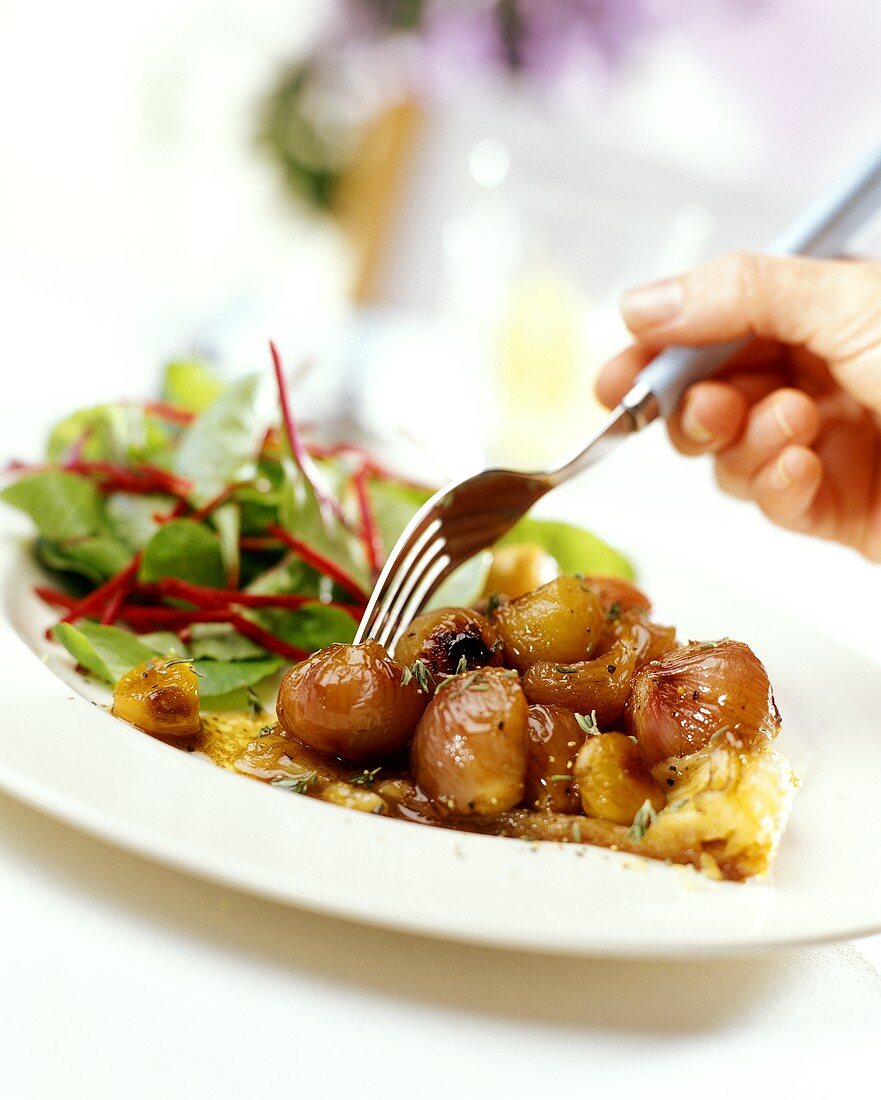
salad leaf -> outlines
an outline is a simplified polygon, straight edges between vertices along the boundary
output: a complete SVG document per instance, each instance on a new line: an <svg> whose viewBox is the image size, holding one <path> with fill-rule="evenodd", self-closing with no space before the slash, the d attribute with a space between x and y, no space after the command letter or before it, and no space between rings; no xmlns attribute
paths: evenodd
<svg viewBox="0 0 881 1100"><path fill-rule="evenodd" d="M368 483L368 490L376 522L386 554L390 552L398 538L415 513L432 495L431 490L424 490L383 479L372 477Z"/></svg>
<svg viewBox="0 0 881 1100"><path fill-rule="evenodd" d="M350 614L338 608L316 603L307 605L293 612L274 609L262 609L253 616L263 627L292 645L308 650L316 650L336 642L348 643L353 640L358 625Z"/></svg>
<svg viewBox="0 0 881 1100"><path fill-rule="evenodd" d="M526 543L539 545L554 557L562 573L606 574L632 579L635 575L632 565L623 555L598 537L583 529L563 522L525 517L516 524L499 542L500 546Z"/></svg>
<svg viewBox="0 0 881 1100"><path fill-rule="evenodd" d="M27 475L0 491L0 499L28 514L33 519L41 536L54 540L84 537L97 534L102 530L104 521L101 497L95 485L85 477L62 471L46 471Z"/></svg>
<svg viewBox="0 0 881 1100"><path fill-rule="evenodd" d="M65 623L58 624L53 631L54 636L61 642L81 665L113 686L124 674L142 662L158 655L158 651L152 648L129 632L116 627L83 621L77 626Z"/></svg>
<svg viewBox="0 0 881 1100"><path fill-rule="evenodd" d="M180 360L171 362L166 367L162 391L163 400L181 409L198 414L202 412L218 398L224 388L224 384L199 360Z"/></svg>
<svg viewBox="0 0 881 1100"><path fill-rule="evenodd" d="M141 642L151 648L159 655L185 658L191 655L192 650L180 640L177 634L169 631L157 631L139 635L138 637Z"/></svg>
<svg viewBox="0 0 881 1100"><path fill-rule="evenodd" d="M194 484L193 496L197 503L207 502L240 477L245 469L255 458L257 427L255 404L258 382L257 375L249 375L229 386L216 399L184 432L174 458L174 471Z"/></svg>
<svg viewBox="0 0 881 1100"><path fill-rule="evenodd" d="M172 503L169 497L158 495L139 495L122 492L115 492L108 495L105 504L107 522L111 532L135 551L141 549L157 531L161 525L154 519L154 515L166 513L171 509Z"/></svg>
<svg viewBox="0 0 881 1100"><path fill-rule="evenodd" d="M226 661L251 659L268 655L265 649L236 632L230 626L220 623L195 623L191 628L189 651L192 656L198 658L209 658Z"/></svg>
<svg viewBox="0 0 881 1100"><path fill-rule="evenodd" d="M324 581L317 571L298 559L289 557L266 571L247 586L246 591L257 594L280 595L304 595L320 597Z"/></svg>
<svg viewBox="0 0 881 1100"><path fill-rule="evenodd" d="M224 695L241 688L252 686L279 670L285 663L281 657L271 655L259 659L231 660L198 659L193 661L193 666L199 677L199 693L203 701L212 697Z"/></svg>
<svg viewBox="0 0 881 1100"><path fill-rule="evenodd" d="M324 515L313 488L291 459L284 461L286 479L281 492L279 514L281 525L317 553L338 566L367 593L372 586L361 543L351 535L336 517Z"/></svg>
<svg viewBox="0 0 881 1100"><path fill-rule="evenodd" d="M225 582L225 572L219 539L206 525L195 520L183 518L171 521L159 528L146 545L141 570L141 578L147 582L153 582L165 577L175 577L191 583L221 588Z"/></svg>
<svg viewBox="0 0 881 1100"><path fill-rule="evenodd" d="M76 626L64 623L58 625L53 633L81 665L111 685L115 685L123 675L146 660L167 656L187 656L176 638L176 645L167 647L165 635L154 635L154 645L120 628L85 621ZM195 659L193 666L199 677L199 695L204 700L256 684L279 670L285 662L279 657L267 655L256 659L230 660Z"/></svg>
<svg viewBox="0 0 881 1100"><path fill-rule="evenodd" d="M134 459L150 459L167 446L169 437L165 429L142 408L131 404L104 404L76 411L53 427L47 445L47 458L52 462L64 462L74 446L80 446L83 459L89 461L107 461L123 465Z"/></svg>
<svg viewBox="0 0 881 1100"><path fill-rule="evenodd" d="M132 556L130 548L110 535L99 535L79 539L57 542L42 538L38 539L35 547L37 559L47 568L55 571L79 574L97 585L115 575L128 564Z"/></svg>
<svg viewBox="0 0 881 1100"><path fill-rule="evenodd" d="M224 568L226 583L233 588L239 584L240 564L240 554L239 543L241 520L241 512L238 505L231 501L214 510L211 518L218 535L220 550Z"/></svg>

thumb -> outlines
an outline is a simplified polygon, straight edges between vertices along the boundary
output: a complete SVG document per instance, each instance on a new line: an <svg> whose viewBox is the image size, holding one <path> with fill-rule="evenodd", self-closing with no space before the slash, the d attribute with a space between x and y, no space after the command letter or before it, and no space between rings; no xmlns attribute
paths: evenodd
<svg viewBox="0 0 881 1100"><path fill-rule="evenodd" d="M828 362L832 369L872 350L879 352L878 365L881 371L881 266L860 262L771 256L757 253L734 253L711 261L692 272L630 290L622 296L621 309L624 321L640 342L656 347L671 344L702 345L755 336L804 347Z"/></svg>

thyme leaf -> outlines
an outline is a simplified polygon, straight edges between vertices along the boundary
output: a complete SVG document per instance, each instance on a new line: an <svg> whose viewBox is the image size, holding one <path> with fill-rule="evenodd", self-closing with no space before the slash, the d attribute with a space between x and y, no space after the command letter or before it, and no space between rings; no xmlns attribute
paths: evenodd
<svg viewBox="0 0 881 1100"><path fill-rule="evenodd" d="M657 813L647 798L635 815L633 823L625 835L625 840L634 843L640 842L657 818Z"/></svg>
<svg viewBox="0 0 881 1100"><path fill-rule="evenodd" d="M589 716L579 713L574 714L575 720L582 731L589 736L595 736L600 733L595 710L592 710Z"/></svg>

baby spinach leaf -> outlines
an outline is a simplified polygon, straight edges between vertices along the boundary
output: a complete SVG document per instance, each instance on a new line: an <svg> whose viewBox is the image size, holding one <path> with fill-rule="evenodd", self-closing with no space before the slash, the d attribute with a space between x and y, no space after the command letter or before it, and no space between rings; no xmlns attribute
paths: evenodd
<svg viewBox="0 0 881 1100"><path fill-rule="evenodd" d="M199 695L204 700L227 694L238 689L254 685L279 670L285 663L282 658L272 655L257 659L227 661L210 659L198 659L193 662L193 666L199 677Z"/></svg>
<svg viewBox="0 0 881 1100"><path fill-rule="evenodd" d="M213 623L195 623L191 628L189 651L194 657L228 661L252 659L267 656L267 650L241 635L225 624Z"/></svg>
<svg viewBox="0 0 881 1100"><path fill-rule="evenodd" d="M130 548L111 535L98 535L79 539L56 542L43 538L38 539L35 548L37 559L47 568L54 571L79 574L97 585L115 575L128 564L132 556Z"/></svg>
<svg viewBox="0 0 881 1100"><path fill-rule="evenodd" d="M193 499L200 503L208 501L241 476L253 462L256 449L257 424L254 404L258 385L258 377L250 374L226 388L183 434L175 458L175 472L194 484Z"/></svg>
<svg viewBox="0 0 881 1100"><path fill-rule="evenodd" d="M159 495L139 495L122 492L110 493L106 499L105 506L108 525L113 533L133 550L141 550L160 526L153 516L168 513L174 505L170 498Z"/></svg>
<svg viewBox="0 0 881 1100"><path fill-rule="evenodd" d="M369 480L368 489L376 522L386 553L390 552L398 538L417 510L432 495L431 491L418 489L383 479L373 478Z"/></svg>
<svg viewBox="0 0 881 1100"><path fill-rule="evenodd" d="M52 540L84 537L101 533L104 522L102 502L98 490L91 481L78 475L60 471L43 471L26 476L8 486L0 492L0 499L28 514L34 521L41 535Z"/></svg>
<svg viewBox="0 0 881 1100"><path fill-rule="evenodd" d="M310 651L319 649L336 642L347 643L353 640L357 625L351 615L338 609L315 602L293 611L280 609L262 609L254 614L254 618L266 629L290 644Z"/></svg>
<svg viewBox="0 0 881 1100"><path fill-rule="evenodd" d="M257 594L282 595L305 595L318 597L321 593L322 579L316 570L296 558L289 558L268 569L247 586L246 591Z"/></svg>
<svg viewBox="0 0 881 1100"><path fill-rule="evenodd" d="M225 573L220 544L217 537L207 526L194 520L185 518L171 521L160 528L146 545L141 570L141 578L148 583L167 577L175 577L192 583L222 588L225 582Z"/></svg>
<svg viewBox="0 0 881 1100"><path fill-rule="evenodd" d="M54 637L66 647L79 664L113 686L125 673L139 664L158 655L155 650L127 631L114 627L84 621L76 626L65 623L58 624L53 631Z"/></svg>
<svg viewBox="0 0 881 1100"><path fill-rule="evenodd" d="M372 586L361 543L343 525L336 517L323 513L313 488L291 460L285 460L286 480L282 490L279 513L282 526L311 549L334 563L347 573L365 592L369 592Z"/></svg>
<svg viewBox="0 0 881 1100"><path fill-rule="evenodd" d="M74 412L54 427L47 442L47 456L50 462L63 462L68 456L72 447L79 446L83 459L89 461L107 461L124 465L130 461L152 459L168 445L170 437L165 427L142 408L132 404L104 404Z"/></svg>
<svg viewBox="0 0 881 1100"><path fill-rule="evenodd" d="M214 527L217 531L227 586L238 587L240 570L240 554L239 545L241 512L238 505L231 501L214 510L211 519Z"/></svg>

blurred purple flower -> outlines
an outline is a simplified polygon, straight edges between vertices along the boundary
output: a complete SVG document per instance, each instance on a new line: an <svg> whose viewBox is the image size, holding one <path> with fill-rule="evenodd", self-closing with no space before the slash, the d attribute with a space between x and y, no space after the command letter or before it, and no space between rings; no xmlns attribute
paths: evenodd
<svg viewBox="0 0 881 1100"><path fill-rule="evenodd" d="M483 81L511 74L546 82L585 66L609 68L621 60L630 46L660 22L682 9L683 0L346 0L339 36L382 43L392 37L413 39L412 65L417 83L450 88L464 81Z"/></svg>

